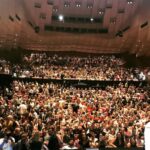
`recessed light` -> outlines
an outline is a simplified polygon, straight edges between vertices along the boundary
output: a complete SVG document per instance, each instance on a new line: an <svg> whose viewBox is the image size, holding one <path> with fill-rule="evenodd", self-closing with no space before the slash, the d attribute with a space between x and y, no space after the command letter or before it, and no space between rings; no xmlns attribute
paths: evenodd
<svg viewBox="0 0 150 150"><path fill-rule="evenodd" d="M60 20L58 21L63 21L64 20L64 16L63 15L59 15L58 19Z"/></svg>

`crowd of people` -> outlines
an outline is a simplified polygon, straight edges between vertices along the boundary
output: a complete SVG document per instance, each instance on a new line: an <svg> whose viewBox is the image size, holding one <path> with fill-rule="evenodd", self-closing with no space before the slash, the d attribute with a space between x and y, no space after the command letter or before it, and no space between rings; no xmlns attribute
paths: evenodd
<svg viewBox="0 0 150 150"><path fill-rule="evenodd" d="M128 148L135 147L144 147L144 126L150 119L150 91L148 86L137 86L120 83L117 87L109 86L103 89L93 88L76 88L72 86L66 88L64 85L49 83L28 82L14 81L10 88L5 89L5 94L1 94L0 101L0 149L2 146L9 147L10 149L21 150L47 150L70 149L80 149L82 150L86 148L111 148L124 147Z"/></svg>
<svg viewBox="0 0 150 150"><path fill-rule="evenodd" d="M14 65L12 70L13 74L14 77L31 78L40 78L61 79L67 79L88 80L93 80L114 81L142 81L146 80L146 76L149 71L148 69L132 68L126 68L125 66L125 62L123 59L115 57L116 56L89 56L85 57L73 56L63 56L55 55L49 56L45 53L32 53L29 55L25 55L23 58L23 64Z"/></svg>
<svg viewBox="0 0 150 150"><path fill-rule="evenodd" d="M11 72L11 63L10 62L5 60L6 59L0 59L0 73L5 74L10 74Z"/></svg>
<svg viewBox="0 0 150 150"><path fill-rule="evenodd" d="M150 74L149 68L127 68L125 60L114 56L86 56L88 57L70 56L48 55L45 53L32 53L28 55L24 55L20 64L12 64L4 59L0 59L0 74L9 74L14 77L11 86L0 85L0 150L52 150L79 149L83 150L86 148L129 148L136 147L140 148L144 147L144 127L146 123L150 121L150 87L147 85L134 85L128 84L128 81L142 81L146 80L146 76ZM81 87L79 88L69 84L61 83L48 83L28 82L16 80L15 77L23 78L62 79L92 80L113 81L126 81L126 83L121 83L109 86L93 87Z"/></svg>

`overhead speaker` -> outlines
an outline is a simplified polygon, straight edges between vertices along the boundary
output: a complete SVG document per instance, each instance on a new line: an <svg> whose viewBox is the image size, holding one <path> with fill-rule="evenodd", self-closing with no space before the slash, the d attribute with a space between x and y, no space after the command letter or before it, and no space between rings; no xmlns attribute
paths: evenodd
<svg viewBox="0 0 150 150"><path fill-rule="evenodd" d="M29 20L28 23L32 28L33 26L33 25Z"/></svg>
<svg viewBox="0 0 150 150"><path fill-rule="evenodd" d="M16 13L15 17L16 17L18 21L21 21L21 19Z"/></svg>
<svg viewBox="0 0 150 150"><path fill-rule="evenodd" d="M9 16L9 19L13 22L14 22L14 18L11 16Z"/></svg>
<svg viewBox="0 0 150 150"><path fill-rule="evenodd" d="M130 29L130 26L125 27L122 31L123 32L125 32Z"/></svg>
<svg viewBox="0 0 150 150"><path fill-rule="evenodd" d="M36 26L34 27L35 33L39 33L40 31L40 27L38 26Z"/></svg>
<svg viewBox="0 0 150 150"><path fill-rule="evenodd" d="M121 30L116 33L116 37L119 36L119 37L123 37L123 32Z"/></svg>
<svg viewBox="0 0 150 150"><path fill-rule="evenodd" d="M148 21L145 22L139 27L143 28L147 26L148 25Z"/></svg>

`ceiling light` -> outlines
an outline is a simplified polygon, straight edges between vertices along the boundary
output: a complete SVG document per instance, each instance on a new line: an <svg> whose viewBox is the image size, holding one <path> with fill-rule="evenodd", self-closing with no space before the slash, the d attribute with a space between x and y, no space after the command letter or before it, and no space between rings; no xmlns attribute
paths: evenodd
<svg viewBox="0 0 150 150"><path fill-rule="evenodd" d="M90 19L92 23L94 20L93 18Z"/></svg>
<svg viewBox="0 0 150 150"><path fill-rule="evenodd" d="M64 3L64 7L70 7L70 3Z"/></svg>
<svg viewBox="0 0 150 150"><path fill-rule="evenodd" d="M102 11L97 12L100 14L98 15L101 15L105 13Z"/></svg>
<svg viewBox="0 0 150 150"><path fill-rule="evenodd" d="M78 3L77 2L76 7L81 7L81 5L82 4Z"/></svg>
<svg viewBox="0 0 150 150"><path fill-rule="evenodd" d="M58 19L60 20L58 21L63 21L64 20L64 16L63 15L59 15Z"/></svg>
<svg viewBox="0 0 150 150"><path fill-rule="evenodd" d="M53 9L54 12L57 12L59 10L57 9Z"/></svg>
<svg viewBox="0 0 150 150"><path fill-rule="evenodd" d="M94 8L93 7L93 4L87 4L87 8L90 9Z"/></svg>
<svg viewBox="0 0 150 150"><path fill-rule="evenodd" d="M134 3L133 0L129 0L126 2L130 5L132 5Z"/></svg>

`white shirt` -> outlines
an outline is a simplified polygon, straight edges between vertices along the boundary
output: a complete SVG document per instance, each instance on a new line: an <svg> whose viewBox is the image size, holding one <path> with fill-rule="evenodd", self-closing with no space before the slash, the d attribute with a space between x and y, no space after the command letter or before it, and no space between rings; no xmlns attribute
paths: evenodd
<svg viewBox="0 0 150 150"><path fill-rule="evenodd" d="M13 150L12 146L11 145L11 140L8 140L7 144L6 141L3 145L4 139L5 138L1 138L0 141L0 145L3 144L2 150Z"/></svg>

